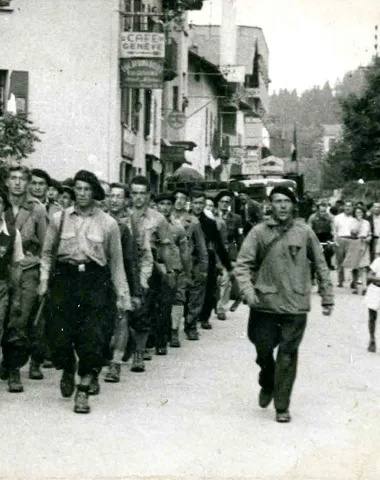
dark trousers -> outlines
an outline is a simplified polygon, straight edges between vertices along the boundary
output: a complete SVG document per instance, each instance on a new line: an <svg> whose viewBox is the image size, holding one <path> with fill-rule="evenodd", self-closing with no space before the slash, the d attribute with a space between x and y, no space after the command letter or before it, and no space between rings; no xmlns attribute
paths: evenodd
<svg viewBox="0 0 380 480"><path fill-rule="evenodd" d="M276 410L281 412L287 410L289 406L291 393L296 376L298 356L298 349L304 333L307 321L307 314L301 314L296 315L288 314L277 314L267 313L251 310L248 325L248 336L251 342L255 345L257 353L256 363L260 366L261 370L259 376L259 385L265 390L274 392L274 402ZM274 349L278 346L277 358L274 360Z"/></svg>
<svg viewBox="0 0 380 480"><path fill-rule="evenodd" d="M171 330L171 310L174 298L174 293L173 288L169 285L165 276L154 265L152 275L149 281L149 290L146 299L146 309L150 327L150 334L147 345L149 347L166 347Z"/></svg>
<svg viewBox="0 0 380 480"><path fill-rule="evenodd" d="M75 373L75 351L79 357L78 374L82 376L99 371L104 364L104 353L107 340L105 332L110 330L109 322L113 321L110 314L109 294L111 290L111 282L108 268L103 268L93 263L86 265L86 272L79 272L77 267L64 264L58 264L49 298L47 312L47 335L51 350L53 363L57 369L63 369Z"/></svg>
<svg viewBox="0 0 380 480"><path fill-rule="evenodd" d="M212 312L216 307L217 297L217 281L216 258L214 251L209 251L208 260L208 273L206 283L206 288L204 301L202 309L200 315L200 322L206 322L210 319Z"/></svg>
<svg viewBox="0 0 380 480"><path fill-rule="evenodd" d="M34 318L38 308L38 301L37 289L39 282L39 265L22 271L21 286L21 315L17 316L12 313L8 315L5 324L3 343L3 360L5 365L11 368L20 368L27 363L30 355L33 362L40 363L44 360L44 341L41 329L37 331L34 326Z"/></svg>

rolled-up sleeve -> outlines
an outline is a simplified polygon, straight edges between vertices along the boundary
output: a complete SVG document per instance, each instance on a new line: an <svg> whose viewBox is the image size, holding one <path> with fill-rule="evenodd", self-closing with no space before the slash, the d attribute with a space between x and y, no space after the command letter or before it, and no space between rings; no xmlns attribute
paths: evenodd
<svg viewBox="0 0 380 480"><path fill-rule="evenodd" d="M131 303L129 287L127 281L124 266L121 241L120 232L119 228L116 222L114 222L109 226L108 235L108 249L107 256L109 259L109 265L112 279L117 295L125 300L124 306L125 310L131 310Z"/></svg>
<svg viewBox="0 0 380 480"><path fill-rule="evenodd" d="M46 233L42 249L40 267L40 280L48 280L49 278L52 260L53 244L54 246L55 239L58 234L58 229L55 220L54 220L49 223Z"/></svg>

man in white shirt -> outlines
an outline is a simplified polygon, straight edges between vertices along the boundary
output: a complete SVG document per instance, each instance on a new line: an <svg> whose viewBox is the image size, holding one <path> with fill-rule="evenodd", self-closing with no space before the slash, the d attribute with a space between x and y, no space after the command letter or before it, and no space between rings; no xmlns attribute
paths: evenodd
<svg viewBox="0 0 380 480"><path fill-rule="evenodd" d="M344 205L344 211L336 216L334 219L334 239L337 245L336 257L338 270L338 287L343 287L344 277L344 270L342 266L344 260L348 250L349 245L352 240L352 230L354 226L353 209L353 205L351 201L346 201ZM357 280L357 272L353 269L353 284L355 284Z"/></svg>

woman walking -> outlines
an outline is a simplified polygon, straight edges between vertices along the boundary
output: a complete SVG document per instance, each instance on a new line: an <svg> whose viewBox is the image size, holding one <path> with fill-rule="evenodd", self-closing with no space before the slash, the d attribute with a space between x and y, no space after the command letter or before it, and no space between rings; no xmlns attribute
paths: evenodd
<svg viewBox="0 0 380 480"><path fill-rule="evenodd" d="M356 277L361 278L362 290L362 294L365 294L367 286L367 273L370 262L370 251L369 247L371 239L371 230L370 223L365 218L365 209L360 205L356 205L353 213L354 220L351 232L352 238L354 239L350 244L346 257L343 263L343 267L351 269ZM353 285L353 294L359 294L356 281Z"/></svg>

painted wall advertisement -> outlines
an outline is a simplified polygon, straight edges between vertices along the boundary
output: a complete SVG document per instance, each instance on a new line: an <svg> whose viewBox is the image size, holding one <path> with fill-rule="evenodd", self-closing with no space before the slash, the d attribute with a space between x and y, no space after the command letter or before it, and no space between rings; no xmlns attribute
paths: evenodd
<svg viewBox="0 0 380 480"><path fill-rule="evenodd" d="M120 61L121 86L128 88L155 89L163 89L163 74L164 66L163 59L159 58L122 58Z"/></svg>

